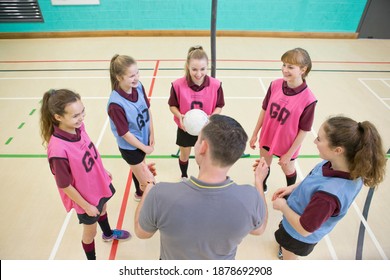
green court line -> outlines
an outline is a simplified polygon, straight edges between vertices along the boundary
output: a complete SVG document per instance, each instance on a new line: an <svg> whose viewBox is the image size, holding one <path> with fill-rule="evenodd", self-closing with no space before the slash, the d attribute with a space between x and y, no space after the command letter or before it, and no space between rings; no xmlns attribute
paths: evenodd
<svg viewBox="0 0 390 280"><path fill-rule="evenodd" d="M5 143L5 145L7 145L12 141L13 137L10 137Z"/></svg>
<svg viewBox="0 0 390 280"><path fill-rule="evenodd" d="M29 115L31 116L33 114L35 114L33 113L37 110L35 109L33 109L30 113Z"/></svg>
<svg viewBox="0 0 390 280"><path fill-rule="evenodd" d="M45 158L48 156L45 154L0 154L0 158ZM173 159L176 158L170 155L150 155L146 158L153 159ZM101 155L102 158L107 159L122 159L121 155ZM317 159L320 157L317 155L301 155L297 157L299 158L306 159ZM259 158L259 155L251 155L243 157L244 158ZM386 158L390 158L390 154L386 154ZM7 141L7 142L11 141L12 137Z"/></svg>
<svg viewBox="0 0 390 280"><path fill-rule="evenodd" d="M18 129L20 129L24 126L25 122L23 122L19 125Z"/></svg>

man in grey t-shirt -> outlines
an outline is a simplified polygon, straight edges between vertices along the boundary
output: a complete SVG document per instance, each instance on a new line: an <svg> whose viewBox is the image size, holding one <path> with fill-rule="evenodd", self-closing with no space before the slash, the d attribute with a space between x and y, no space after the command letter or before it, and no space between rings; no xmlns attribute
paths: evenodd
<svg viewBox="0 0 390 280"><path fill-rule="evenodd" d="M152 182L146 186L143 196L136 210L135 219L135 232L138 237L143 239L152 237L157 230L159 230L161 239L160 258L164 260L180 260L235 259L237 247L247 234L259 235L263 233L266 226L268 215L263 189L263 181L269 169L263 158L254 163L255 187L248 185L238 185L227 176L229 170L244 152L248 137L241 125L231 117L220 115L212 115L207 125L202 129L194 148L196 161L199 166L199 175L177 183L159 183L154 186Z"/></svg>

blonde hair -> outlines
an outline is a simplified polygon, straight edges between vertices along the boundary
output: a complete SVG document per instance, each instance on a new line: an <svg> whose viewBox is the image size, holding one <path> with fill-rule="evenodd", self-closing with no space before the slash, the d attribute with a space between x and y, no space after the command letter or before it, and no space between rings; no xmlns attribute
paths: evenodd
<svg viewBox="0 0 390 280"><path fill-rule="evenodd" d="M384 180L387 158L383 146L381 137L376 128L370 121L358 122L347 117L339 116L331 117L324 123L324 131L331 147L343 147L345 151L345 155L348 165L351 177L354 179L361 177L366 186L374 187Z"/></svg>
<svg viewBox="0 0 390 280"><path fill-rule="evenodd" d="M42 141L42 145L45 146L49 143L50 138L54 131L54 127L59 125L58 121L54 117L55 114L62 116L66 113L65 108L68 104L76 102L82 99L81 98L80 95L70 90L66 89L62 89L56 90L52 89L44 93L40 113L40 130Z"/></svg>
<svg viewBox="0 0 390 280"><path fill-rule="evenodd" d="M116 54L112 57L110 64L110 71L111 89L114 90L118 87L118 81L117 76L121 76L125 75L126 71L131 65L136 64L136 60L131 57L126 55L122 55Z"/></svg>
<svg viewBox="0 0 390 280"><path fill-rule="evenodd" d="M307 67L306 71L302 74L302 78L305 79L308 75L311 70L312 66L312 62L310 57L307 51L301 48L296 48L286 52L282 55L281 60L284 63L288 63L294 65L298 65L301 69L305 67Z"/></svg>
<svg viewBox="0 0 390 280"><path fill-rule="evenodd" d="M187 81L191 81L191 78L189 68L189 64L191 59L206 59L206 60L208 64L208 57L206 52L204 51L202 46L192 46L188 51L187 58L185 64L185 74Z"/></svg>

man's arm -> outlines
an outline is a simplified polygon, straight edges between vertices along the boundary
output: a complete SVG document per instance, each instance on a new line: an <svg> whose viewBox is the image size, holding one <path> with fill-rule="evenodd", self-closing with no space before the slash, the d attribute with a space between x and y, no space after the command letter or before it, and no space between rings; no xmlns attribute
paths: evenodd
<svg viewBox="0 0 390 280"><path fill-rule="evenodd" d="M250 234L255 235L260 235L265 231L268 219L268 214L267 205L264 193L263 186L263 182L268 173L268 166L264 158L259 158L261 159L255 161L257 162L253 165L255 173L255 186L260 195L261 199L264 204L266 213L265 214L264 218L263 223L260 227L256 229L251 231Z"/></svg>
<svg viewBox="0 0 390 280"><path fill-rule="evenodd" d="M148 183L146 187L142 196L141 200L138 205L135 212L134 225L134 230L137 237L141 239L146 239L151 238L154 234L156 232L149 232L144 230L139 223L139 221L140 213L144 204L146 198L150 190L153 188L154 184L153 182L149 183Z"/></svg>

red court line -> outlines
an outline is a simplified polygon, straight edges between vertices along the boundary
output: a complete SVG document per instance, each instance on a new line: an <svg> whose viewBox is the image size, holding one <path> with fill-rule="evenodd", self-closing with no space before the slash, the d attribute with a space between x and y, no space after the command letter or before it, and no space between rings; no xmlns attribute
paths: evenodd
<svg viewBox="0 0 390 280"><path fill-rule="evenodd" d="M126 210L128 200L130 192L132 179L132 173L131 169L130 169L127 182L126 185L125 191L123 197L119 215L117 224L116 228L121 230L123 223L124 217ZM115 259L118 246L118 240L113 240L109 257L109 260L113 260Z"/></svg>
<svg viewBox="0 0 390 280"><path fill-rule="evenodd" d="M150 87L148 96L149 100L152 95L153 90L155 81L156 78L159 65L159 62L161 61L157 60L156 63L154 71L153 76Z"/></svg>
<svg viewBox="0 0 390 280"><path fill-rule="evenodd" d="M123 222L126 211L127 204L130 192L132 179L132 173L131 169L130 169L126 185L125 192L123 197L117 224L116 228L118 229L122 229ZM119 243L117 240L114 240L112 244L110 253L109 258L109 260L115 260L118 247ZM153 78L150 87L148 97L150 98L152 95L154 86L155 78L156 78L160 60L157 60L156 63L153 75Z"/></svg>

